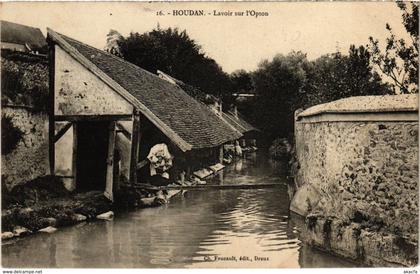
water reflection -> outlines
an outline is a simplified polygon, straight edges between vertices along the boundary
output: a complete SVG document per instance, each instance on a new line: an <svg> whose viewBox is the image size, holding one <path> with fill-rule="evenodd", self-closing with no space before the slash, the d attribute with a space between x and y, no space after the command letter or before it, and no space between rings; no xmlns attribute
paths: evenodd
<svg viewBox="0 0 420 274"><path fill-rule="evenodd" d="M282 186L278 188L262 189L202 190L190 191L173 199L170 204L163 207L138 210L134 212L119 214L112 222L92 222L62 229L53 234L38 234L2 245L2 259L4 267L173 267L283 267L350 266L344 262L326 254L317 252L302 245L299 241L295 223L290 220L288 211L289 199L287 192L287 187L279 170L279 165L257 157L246 159L241 163L229 166L222 175L224 183L253 183L277 182ZM216 257L236 257L236 260L213 261ZM240 256L249 257L250 261L240 261ZM269 260L255 261L255 256ZM219 176L213 180L220 180Z"/></svg>

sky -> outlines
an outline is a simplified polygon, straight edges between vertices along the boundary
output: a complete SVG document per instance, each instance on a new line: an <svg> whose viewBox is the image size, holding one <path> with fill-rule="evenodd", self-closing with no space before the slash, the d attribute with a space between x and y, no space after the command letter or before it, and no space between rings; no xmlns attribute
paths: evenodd
<svg viewBox="0 0 420 274"><path fill-rule="evenodd" d="M401 11L393 2L263 2L253 3L249 2L181 3L113 2L43 2L18 2L8 3L2 2L0 10L0 19L40 28L46 36L46 27L103 50L106 42L106 35L112 28L125 36L132 32L144 33L151 30L159 24L161 28L174 27L186 30L190 37L196 41L207 55L215 60L228 73L241 69L249 71L255 70L263 59L271 60L277 53L286 54L293 50L307 53L309 59L314 59L324 54L335 52L337 49L343 52L347 52L350 44L367 45L369 36L377 37L383 45L388 34L384 26L387 22L393 27L394 32L404 37L405 33L401 20ZM213 12L237 12L244 11L267 12L268 16L255 17L251 16L215 16ZM206 16L173 16L173 10L203 10ZM157 11L163 11L164 16L157 15Z"/></svg>

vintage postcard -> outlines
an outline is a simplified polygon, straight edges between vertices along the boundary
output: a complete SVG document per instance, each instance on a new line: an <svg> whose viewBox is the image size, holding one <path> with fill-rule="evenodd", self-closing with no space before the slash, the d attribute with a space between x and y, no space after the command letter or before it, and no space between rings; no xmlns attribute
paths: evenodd
<svg viewBox="0 0 420 274"><path fill-rule="evenodd" d="M1 258L3 273L18 273L23 268L39 274L43 269L80 268L229 268L304 268L399 267L399 273L417 273L418 255L418 74L418 12L419 2L2 2L0 7L1 31Z"/></svg>

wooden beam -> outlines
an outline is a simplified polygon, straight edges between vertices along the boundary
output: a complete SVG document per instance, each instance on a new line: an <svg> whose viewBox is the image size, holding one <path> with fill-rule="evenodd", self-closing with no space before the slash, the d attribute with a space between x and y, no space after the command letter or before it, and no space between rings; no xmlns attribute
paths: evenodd
<svg viewBox="0 0 420 274"><path fill-rule="evenodd" d="M49 145L49 162L50 174L53 175L55 174L55 144L54 140L55 130L55 122L54 118L55 110L54 112L55 106L55 45L50 39L48 44L49 48L49 59L48 57L49 63L49 101L48 105L47 110L49 117L48 141Z"/></svg>
<svg viewBox="0 0 420 274"><path fill-rule="evenodd" d="M219 163L223 164L224 152L223 147L223 143L219 148L219 158L218 156L219 160Z"/></svg>
<svg viewBox="0 0 420 274"><path fill-rule="evenodd" d="M115 114L117 115L111 114L106 114L102 115L56 115L55 117L55 121L68 121L72 122L83 121L107 121L126 120L130 120L132 119L132 115L128 114Z"/></svg>
<svg viewBox="0 0 420 274"><path fill-rule="evenodd" d="M106 196L109 200L113 201L113 186L114 180L113 176L114 170L114 159L115 141L116 133L115 129L116 129L114 120L112 121L109 126L109 133L108 148L107 161L106 182L106 187L104 192L105 198Z"/></svg>
<svg viewBox="0 0 420 274"><path fill-rule="evenodd" d="M138 137L138 143L137 150L136 154L137 152L137 163L139 162L140 158L140 147L142 136L142 132L140 129L139 132L137 139ZM140 114L140 119L142 119L141 116ZM137 169L137 164L136 167Z"/></svg>
<svg viewBox="0 0 420 274"><path fill-rule="evenodd" d="M75 123L73 123L73 141L72 160L72 174L73 180L71 188L71 191L75 190L77 186L77 151L78 139L77 126L79 126Z"/></svg>
<svg viewBox="0 0 420 274"><path fill-rule="evenodd" d="M128 140L131 140L131 133L122 126L121 124L117 123L116 122L117 129L117 133L121 132Z"/></svg>
<svg viewBox="0 0 420 274"><path fill-rule="evenodd" d="M131 184L133 184L137 183L137 174L138 148L139 142L140 120L140 114L139 112L136 108L133 113L132 121L133 121L131 144L130 161L130 173L129 180Z"/></svg>
<svg viewBox="0 0 420 274"><path fill-rule="evenodd" d="M137 164L137 168L138 170L142 168L148 164L150 162L148 160L144 160L142 161Z"/></svg>
<svg viewBox="0 0 420 274"><path fill-rule="evenodd" d="M57 175L56 173L55 177L64 178L66 178L71 179L75 177L71 175Z"/></svg>
<svg viewBox="0 0 420 274"><path fill-rule="evenodd" d="M54 143L56 143L68 130L72 127L72 123L69 123L67 124L55 134L54 139Z"/></svg>
<svg viewBox="0 0 420 274"><path fill-rule="evenodd" d="M160 190L191 189L247 189L255 189L270 188L274 188L283 187L283 185L279 183L263 183L261 184L227 184L219 185L221 184L191 185L182 185L160 186L155 186L148 184L138 184L134 185L134 188L141 189L149 190L153 190L157 191Z"/></svg>

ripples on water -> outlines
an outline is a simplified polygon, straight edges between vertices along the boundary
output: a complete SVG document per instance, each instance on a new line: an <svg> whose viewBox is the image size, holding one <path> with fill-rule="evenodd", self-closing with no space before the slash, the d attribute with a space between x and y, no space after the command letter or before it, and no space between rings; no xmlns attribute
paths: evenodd
<svg viewBox="0 0 420 274"><path fill-rule="evenodd" d="M138 210L133 212L120 214L111 222L95 222L83 223L76 226L64 228L53 234L38 234L2 245L2 259L4 267L176 267L335 267L351 265L334 257L315 251L308 247L303 246L299 240L295 226L289 219L288 209L289 199L281 165L258 158L249 158L226 168L225 173L209 183L257 183L278 182L282 187L263 189L201 190L189 191L175 198L167 206ZM236 257L237 261L228 260L214 261L216 257ZM254 256L268 258L270 261L256 261ZM240 261L240 256L249 257L250 261Z"/></svg>

